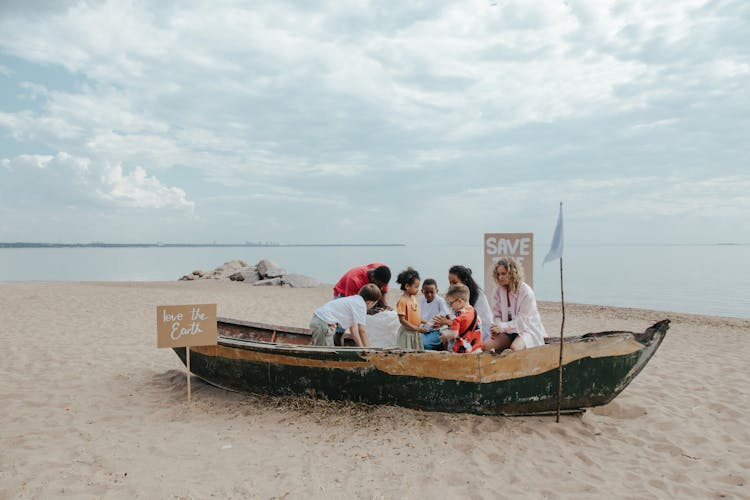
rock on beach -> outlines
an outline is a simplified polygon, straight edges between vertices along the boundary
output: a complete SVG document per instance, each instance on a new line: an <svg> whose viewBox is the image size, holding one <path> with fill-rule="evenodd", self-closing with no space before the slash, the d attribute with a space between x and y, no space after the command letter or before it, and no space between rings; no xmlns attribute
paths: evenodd
<svg viewBox="0 0 750 500"><path fill-rule="evenodd" d="M234 260L226 262L212 271L196 270L179 278L180 280L223 279L259 286L283 286L297 288L310 288L318 286L318 281L312 277L295 273L289 273L283 268L269 259L263 259L255 265L248 265L244 260Z"/></svg>

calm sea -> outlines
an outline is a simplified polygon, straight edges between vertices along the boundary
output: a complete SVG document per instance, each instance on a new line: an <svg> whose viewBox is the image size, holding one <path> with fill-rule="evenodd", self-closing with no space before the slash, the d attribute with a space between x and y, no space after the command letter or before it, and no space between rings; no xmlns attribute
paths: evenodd
<svg viewBox="0 0 750 500"><path fill-rule="evenodd" d="M0 281L107 281L174 280L196 269L210 270L230 260L241 259L253 264L264 258L270 258L289 271L312 276L325 283L334 283L343 272L351 267L374 261L386 262L395 273L409 265L416 268L423 278L434 277L443 292L447 287L447 269L456 263L470 266L481 285L483 258L482 245L443 246L410 245L394 247L240 247L62 248L0 249ZM622 246L590 245L582 246L567 245L564 258L564 281L566 302L596 304L750 318L750 245L638 245ZM539 300L559 300L560 293L558 261L541 266L544 248L535 263L534 287Z"/></svg>

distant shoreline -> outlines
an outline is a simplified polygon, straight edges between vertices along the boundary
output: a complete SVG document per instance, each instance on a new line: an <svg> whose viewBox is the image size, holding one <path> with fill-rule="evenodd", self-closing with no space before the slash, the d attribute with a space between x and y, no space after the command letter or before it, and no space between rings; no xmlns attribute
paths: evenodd
<svg viewBox="0 0 750 500"><path fill-rule="evenodd" d="M292 244L270 243L200 243L196 244L180 243L78 243L37 243L16 242L12 243L0 243L0 248L157 248L161 247L168 248L191 247L262 247L260 248L277 247L402 247L407 245L400 243L390 243L382 244L368 243L364 244L344 243L318 244Z"/></svg>
<svg viewBox="0 0 750 500"><path fill-rule="evenodd" d="M243 243L116 243L93 242L89 243L5 242L0 242L0 249L7 248L157 248L161 247L168 248L253 248L316 247L407 247L406 243L324 243L320 244L308 243L247 242ZM748 246L748 243L721 242L719 243L667 243L615 244L598 243L594 244L572 244L571 247L589 247L593 246L606 247L618 246L623 247L629 246L646 247L654 246L659 247L668 246L700 246L735 247Z"/></svg>

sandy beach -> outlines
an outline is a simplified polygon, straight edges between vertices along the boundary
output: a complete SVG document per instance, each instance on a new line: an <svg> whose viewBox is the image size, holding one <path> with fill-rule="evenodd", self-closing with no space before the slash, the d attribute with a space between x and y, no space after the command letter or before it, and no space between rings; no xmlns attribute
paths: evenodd
<svg viewBox="0 0 750 500"><path fill-rule="evenodd" d="M670 498L750 498L750 383L746 380L750 347L750 320L573 304L566 305L566 334L615 329L641 331L659 319L670 318L673 324L661 348L635 381L609 405L555 421L554 417L499 417L423 412L403 408L231 393L192 379L193 401L187 404L184 367L172 350L156 348L155 307L162 304L217 303L219 316L306 327L312 311L330 297L330 286L307 289L255 287L236 282L207 280L196 282L40 283L0 284L2 354L0 358L0 498L556 498ZM549 335L559 334L560 304L540 303L543 320Z"/></svg>

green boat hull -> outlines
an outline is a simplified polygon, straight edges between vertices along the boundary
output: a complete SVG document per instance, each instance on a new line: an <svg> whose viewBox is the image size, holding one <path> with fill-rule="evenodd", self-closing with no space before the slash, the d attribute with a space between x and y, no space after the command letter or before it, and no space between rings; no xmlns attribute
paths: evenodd
<svg viewBox="0 0 750 500"><path fill-rule="evenodd" d="M446 352L418 352L341 347L328 348L221 337L217 346L192 347L190 360L191 372L213 385L231 390L276 395L308 395L373 404L390 404L425 410L500 415L553 414L557 408L559 343L507 354L460 355ZM665 336L670 321L664 320L640 334L625 332L605 332L576 338L564 343L563 386L560 408L564 412L572 412L608 403L626 387L651 358ZM184 364L186 348L175 348ZM231 327L237 329L239 321Z"/></svg>

